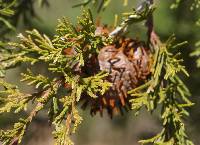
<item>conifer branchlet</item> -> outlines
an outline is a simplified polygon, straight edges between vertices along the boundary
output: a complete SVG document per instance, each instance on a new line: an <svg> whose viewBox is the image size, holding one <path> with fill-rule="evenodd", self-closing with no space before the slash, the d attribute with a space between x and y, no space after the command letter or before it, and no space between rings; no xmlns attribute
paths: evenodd
<svg viewBox="0 0 200 145"><path fill-rule="evenodd" d="M28 103L32 102L34 106L25 118L20 118L18 122L14 124L13 129L3 130L0 131L0 139L4 145L20 143L28 127L39 111L47 109L50 122L54 127L53 134L56 145L74 145L69 136L76 132L77 128L83 120L78 110L78 105L83 101L90 104L92 114L95 114L99 110L101 114L105 108L111 117L116 109L122 110L128 106L138 114L141 108L145 107L149 112L153 112L161 106L162 109L160 113L163 129L155 136L149 139L139 141L143 144L151 143L157 145L191 145L193 144L187 135L183 120L189 114L186 109L194 104L188 99L191 94L179 76L181 73L187 76L189 75L182 64L183 60L181 59L178 50L185 42L174 45L175 37L171 36L167 42L162 43L157 36L149 39L147 43L142 41L124 37L124 35L129 25L146 20L148 21L148 17L153 15L154 7L146 3L143 9L134 9L133 12L127 14L120 25L114 31L110 32L106 27L95 27L92 16L91 11L84 11L82 16L78 20L78 26L74 26L65 18L59 20L54 37L51 39L47 36L40 33L35 29L31 31L26 31L26 35L18 34L19 42L0 43L0 47L5 48L0 50L2 54L0 57L0 76L4 78L5 70L24 64L28 64L28 68L27 72L23 72L21 81L25 82L29 85L35 86L36 92L28 94L24 93L16 86L10 84L1 79L0 84L2 88L0 91L0 113L9 112L19 113L23 111L27 111ZM13 9L20 6L20 1L14 1L10 3L0 3L0 21L5 29L13 29L17 21L6 20L5 17L11 17L17 14ZM40 62L44 64L48 67L48 72L54 77L50 77L37 73L33 73L30 66ZM100 2L99 10L108 6L110 0ZM198 48L192 55L200 56ZM89 0L84 3L75 6L86 5L92 2ZM172 8L177 7L180 1L176 1ZM149 38L154 33L152 25ZM29 4L31 12L33 11L31 3ZM46 0L40 1L47 4ZM195 0L196 3L200 2Z"/></svg>

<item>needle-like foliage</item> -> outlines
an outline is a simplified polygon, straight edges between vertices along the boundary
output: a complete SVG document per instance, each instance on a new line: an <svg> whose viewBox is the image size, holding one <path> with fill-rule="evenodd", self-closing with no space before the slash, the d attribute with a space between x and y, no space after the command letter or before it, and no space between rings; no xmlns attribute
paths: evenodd
<svg viewBox="0 0 200 145"><path fill-rule="evenodd" d="M182 64L183 60L180 57L178 50L185 43L174 44L174 36L170 38L167 42L161 43L158 37L152 38L154 33L151 21L154 10L154 6L148 0L132 12L127 14L120 25L108 35L97 34L93 19L90 11L84 11L82 15L78 20L77 26L72 25L66 18L59 20L56 30L56 33L52 39L34 29L23 34L18 34L19 42L0 43L0 53L0 77L4 77L6 70L16 67L23 63L28 67L27 71L21 74L21 81L26 83L35 87L35 92L28 94L21 91L17 86L9 84L2 79L0 81L1 90L0 91L0 113L10 112L19 113L25 110L28 114L25 118L21 118L15 123L11 129L0 131L0 139L4 145L21 143L23 137L32 121L41 110L48 110L49 119L54 128L52 133L55 139L55 145L74 145L70 138L71 134L76 132L77 128L83 120L78 110L78 106L82 96L88 96L94 99L104 95L108 91L111 86L111 82L107 82L107 78L110 72L100 71L90 74L82 71L85 66L86 68L93 55L97 56L102 48L106 46L113 45L117 39L124 35L129 25L139 22L147 20L146 26L149 30L148 51L152 58L151 70L148 73L148 75L140 86L127 92L131 96L130 103L132 108L138 114L141 108L144 107L151 113L161 108L160 114L163 128L160 133L149 139L139 141L143 144L151 143L157 145L192 145L193 143L188 138L184 124L184 120L189 114L186 108L193 105L189 98L190 92L180 78L180 74L189 75ZM12 0L14 1L4 2L0 1L0 23L3 27L0 28L0 33L5 32L9 29L14 29L16 25L18 17L22 14L26 20L28 15L34 15L33 1L19 0ZM47 66L50 77L31 70L31 65L35 65L41 63ZM100 0L100 6L98 8L99 11L107 7L111 0ZM86 5L93 1L88 0L82 3L75 6ZM199 57L200 53L198 49L192 54ZM177 7L181 0L177 0L175 5L171 8ZM33 104L28 113L29 102ZM140 50L135 56L142 54ZM26 4L25 9L19 9ZM46 0L41 0L42 3L46 3ZM126 5L127 0L123 0ZM26 10L29 11L27 16ZM200 2L195 0L196 3ZM99 2L95 0L95 3Z"/></svg>
<svg viewBox="0 0 200 145"><path fill-rule="evenodd" d="M97 9L98 12L100 12L100 11L105 9L107 6L108 8L108 6L111 2L113 0L83 0L83 2L81 3L79 3L73 6L74 7L85 6L91 3L93 3L93 4L98 6ZM124 6L128 5L128 0L123 0L123 4Z"/></svg>
<svg viewBox="0 0 200 145"><path fill-rule="evenodd" d="M154 137L150 139L145 140L141 140L140 143L144 144L148 143L174 145L191 145L193 144L188 138L186 134L183 120L188 114L186 108L194 104L189 100L190 93L186 86L181 80L178 73L182 73L188 76L188 74L184 66L180 64L183 60L179 58L181 53L176 52L177 47L180 47L183 43L177 45L173 45L174 37L171 37L167 42L163 44L159 44L155 47L154 62L152 68L152 73L151 77L147 83L129 92L134 98L131 101L132 105L132 109L136 110L138 112L143 107L147 108L147 110L151 112L155 111L160 104L162 106L161 115L163 130L159 134Z"/></svg>
<svg viewBox="0 0 200 145"><path fill-rule="evenodd" d="M27 37L19 33L18 38L21 40L17 43L9 43L10 48L8 48L10 51L4 54L0 61L1 62L1 66L4 70L15 67L22 63L28 63L32 65L36 64L38 62L42 62L48 65L48 69L52 74L56 73L58 75L53 79L51 79L46 76L39 74L34 75L29 69L27 73L22 73L22 81L28 82L28 85L34 85L38 91L32 94L24 94L17 88L5 82L2 79L1 84L4 88L1 92L1 99L3 103L0 108L0 113L13 111L13 112L18 113L23 110L26 110L27 106L30 101L34 102L35 106L29 116L24 119L20 119L18 123L15 124L13 129L5 131L1 131L0 138L4 145L12 143L14 138L19 144L28 126L39 111L44 109L47 104L51 104L49 107L49 117L55 127L53 134L56 140L56 144L72 144L68 135L75 132L82 119L78 112L77 105L83 92L96 99L96 94L104 94L108 87L110 87L110 83L103 80L108 74L104 72L100 72L92 76L81 76L73 71L74 67L79 66L84 67L85 63L92 53L96 53L105 45L111 42L111 39L104 36L95 36L95 27L89 11L88 12L84 11L82 17L79 18L78 27L79 31L65 18L59 21L57 28L57 33L52 41L45 35L41 35L37 30L27 31ZM72 56L69 56L64 53L65 49L73 47L76 54ZM61 90L65 90L65 94L59 95ZM69 88L65 88L65 84L72 86Z"/></svg>
<svg viewBox="0 0 200 145"><path fill-rule="evenodd" d="M195 47L196 45L196 49L189 55L193 57L195 57L193 56L198 57L200 56L200 41L198 41L197 43L196 41ZM197 67L200 67L200 60L199 57L196 61ZM200 27L200 19L199 19L196 24Z"/></svg>
<svg viewBox="0 0 200 145"><path fill-rule="evenodd" d="M27 25L30 21L29 17L37 17L37 13L36 15L34 8L34 5L36 1L32 0L0 0L0 33L1 35L0 40L4 39L3 38L2 36L6 34L11 30L13 31L15 30L17 25L20 18L23 17L24 24L26 24ZM47 0L38 0L39 5L43 6L44 5L49 5Z"/></svg>

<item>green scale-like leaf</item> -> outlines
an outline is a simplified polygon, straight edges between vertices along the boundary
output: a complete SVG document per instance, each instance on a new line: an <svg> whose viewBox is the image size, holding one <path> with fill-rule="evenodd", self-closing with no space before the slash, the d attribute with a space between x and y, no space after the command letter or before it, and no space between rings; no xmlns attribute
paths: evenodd
<svg viewBox="0 0 200 145"><path fill-rule="evenodd" d="M178 76L178 73L182 72L184 74L188 76L188 74L184 66L181 65L182 60L177 58L181 53L175 53L174 49L184 44L184 43L173 45L174 37L171 37L166 44L159 43L155 47L154 62L152 66L152 73L151 77L149 81L143 85L129 92L134 98L131 101L132 105L132 109L136 109L138 111L144 106L150 111L154 111L158 105L162 105L161 117L163 124L163 130L153 138L145 140L141 140L140 143L145 144L152 143L156 145L191 145L193 144L188 138L185 132L185 129L183 121L183 117L188 115L188 113L185 109L185 107L189 107L193 105L189 99L190 94L188 89Z"/></svg>
<svg viewBox="0 0 200 145"><path fill-rule="evenodd" d="M16 88L5 82L1 81L1 84L5 89L1 91L3 105L0 108L0 113L13 111L17 113L22 110L26 111L29 102L33 102L35 106L28 117L24 119L24 123L16 123L13 129L6 131L2 131L0 138L4 144L8 144L16 139L19 144L27 128L37 113L47 107L49 111L48 114L54 128L53 134L55 138L55 144L63 145L72 143L69 137L70 134L75 132L78 126L82 121L82 117L80 116L77 108L77 104L81 97L82 93L86 93L93 98L98 98L97 94L103 95L110 86L110 83L104 81L104 77L108 76L108 74L104 72L100 72L95 75L89 76L83 76L74 72L74 66L83 67L91 55L92 54L98 54L99 50L104 46L110 44L112 39L105 36L95 36L95 28L90 11L84 11L82 17L78 19L78 31L66 18L60 19L56 30L56 34L52 40L45 35L40 34L37 30L27 31L27 35L19 34L18 37L20 41L16 43L10 42L8 45L7 52L0 58L1 68L3 71L17 66L24 63L34 65L39 62L47 65L49 72L53 76L52 80L48 77L39 73L32 73L31 69L24 73L22 73L22 81L27 83L27 85L34 85L36 89L36 92L32 94L25 94L20 91L20 89ZM67 48L73 48L75 53L71 55L66 55L63 51ZM65 88L65 84L69 84L70 88ZM50 106L46 105L50 103Z"/></svg>

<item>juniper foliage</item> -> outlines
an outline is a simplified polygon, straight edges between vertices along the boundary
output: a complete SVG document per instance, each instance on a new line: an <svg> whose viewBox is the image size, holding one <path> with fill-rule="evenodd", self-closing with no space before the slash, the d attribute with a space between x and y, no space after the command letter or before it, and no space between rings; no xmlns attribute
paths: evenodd
<svg viewBox="0 0 200 145"><path fill-rule="evenodd" d="M162 106L161 115L162 122L163 127L162 131L154 137L150 139L145 140L141 140L140 143L144 144L151 143L156 144L179 145L185 144L186 145L191 145L193 144L188 138L186 134L183 120L188 114L186 108L191 106L194 104L187 98L191 95L185 84L181 80L178 74L181 72L188 76L189 76L185 68L181 63L183 60L179 58L181 53L178 53L176 49L185 43L173 45L174 39L173 35L167 42L163 44L162 43L158 44L155 48L154 61L152 68L152 73L151 77L148 82L135 89L128 92L134 97L131 101L132 105L132 109L137 110L136 114L142 107L148 108L146 109L151 112L155 111L160 104Z"/></svg>
<svg viewBox="0 0 200 145"><path fill-rule="evenodd" d="M83 2L81 3L79 3L73 6L74 7L86 6L87 5L91 3L92 3L97 6L97 11L100 12L100 11L105 9L107 6L108 8L108 6L111 2L113 0L83 0ZM125 7L128 3L128 0L123 0L123 4Z"/></svg>
<svg viewBox="0 0 200 145"><path fill-rule="evenodd" d="M53 40L45 35L40 33L35 29L31 31L26 31L26 35L18 34L19 42L0 43L5 47L1 49L0 64L0 74L2 78L6 70L18 66L23 63L33 65L41 62L48 66L48 71L52 74L53 78L40 74L34 74L30 68L25 72L21 74L21 81L25 82L29 85L34 85L37 91L31 94L24 93L16 86L8 83L1 79L0 84L3 88L0 92L1 99L0 113L9 112L19 113L27 110L29 102L33 102L34 106L29 114L26 118L21 118L13 126L13 128L6 131L0 130L0 140L6 145L16 143L21 143L23 137L28 127L39 111L48 109L48 115L50 121L54 127L53 135L55 139L55 144L60 145L69 145L73 144L70 138L71 134L76 132L77 128L83 120L79 113L77 105L83 93L87 93L91 98L97 98L99 94L103 95L107 91L111 84L103 79L109 74L106 72L100 72L92 76L84 76L74 72L76 66L84 67L85 63L93 53L98 54L99 50L103 47L113 43L113 40L117 34L125 32L127 27L134 23L143 21L153 14L154 7L145 4L144 9L137 11L135 10L127 15L122 22L109 37L101 35L95 35L95 27L92 16L90 11L84 11L82 17L78 19L78 26L74 26L65 18L59 20ZM189 115L187 108L193 105L189 98L191 94L183 82L180 78L180 73L189 75L182 64L183 60L180 57L178 50L185 42L174 45L175 37L171 36L164 44L156 37L156 43L151 44L152 49L153 63L151 69L151 75L146 83L128 92L132 97L131 101L132 109L135 110L137 115L142 107L145 107L149 112L153 112L161 106L161 117L163 129L154 137L139 142L142 144L148 144L148 143L165 145L190 145L194 144L189 139L187 135L183 120ZM11 3L5 2L0 3L0 7L4 8L0 12L0 19L5 29L14 29L15 23L9 19L17 13L12 10L18 7L19 1L11 1ZM74 56L65 54L65 49L73 47L76 52ZM110 0L100 2L99 10L108 6ZM75 6L86 5L92 1L89 0L84 3ZM198 50L192 55L199 55ZM65 89L65 94L59 92ZM30 14L33 9L29 6ZM68 88L66 84L72 86ZM181 2L179 0L175 3Z"/></svg>
<svg viewBox="0 0 200 145"><path fill-rule="evenodd" d="M199 60L200 52L200 41L198 41L198 43L197 41L195 45L196 49L189 55L193 57L198 57L196 61L197 67L200 67L200 58ZM199 19L196 24L200 27L200 19Z"/></svg>
<svg viewBox="0 0 200 145"><path fill-rule="evenodd" d="M77 107L77 102L79 102L81 94L85 92L92 97L97 98L96 94L103 94L111 84L101 79L108 75L106 72L100 72L94 76L86 77L73 73L72 68L77 65L80 66L84 66L85 61L90 57L90 54L98 52L100 48L110 43L111 39L101 36L95 36L95 27L89 11L85 11L78 22L81 31L77 31L75 27L65 18L61 19L56 29L57 33L52 41L45 35L41 35L37 30L27 31L27 37L19 33L18 38L21 40L17 43L9 43L11 53L4 53L4 57L0 60L3 69L13 68L22 63L29 63L33 65L38 62L43 62L48 65L48 70L52 73L57 73L58 77L51 79L40 74L34 75L29 69L27 73L22 74L22 81L28 82L28 85L33 85L41 91L31 94L24 94L17 88L1 81L1 85L6 89L1 91L2 99L1 113L13 111L18 114L21 110L26 110L28 102L34 101L35 107L27 118L23 119L19 122L15 124L13 130L1 131L0 136L4 144L8 144L12 142L14 137L18 139L19 144L29 124L38 112L43 109L50 103L49 112L49 116L52 121L52 123L55 127L53 134L56 140L56 144L72 144L67 135L75 132L77 127L82 121L82 117L79 115ZM64 54L64 50L73 46L77 53L73 56L67 56ZM62 96L58 96L60 89L65 89L67 93ZM72 86L72 88L68 89L64 87L64 84L68 84Z"/></svg>
<svg viewBox="0 0 200 145"><path fill-rule="evenodd" d="M190 54L191 57L197 57L196 63L197 67L200 67L200 58L199 60L200 52L200 41L197 41L195 45L195 50L191 53ZM200 6L200 1L199 0L195 0L191 7L191 10L194 10L195 8L199 10ZM196 24L199 28L200 26L200 20L199 18L196 22Z"/></svg>
<svg viewBox="0 0 200 145"><path fill-rule="evenodd" d="M2 36L11 31L14 31L16 26L17 26L18 22L21 18L22 17L25 25L29 24L30 20L29 17L37 17L37 13L36 15L34 8L34 5L36 1L32 0L0 0L0 32L1 36L0 40L3 38ZM44 5L48 6L49 4L47 0L38 0L38 2L40 6L44 6Z"/></svg>

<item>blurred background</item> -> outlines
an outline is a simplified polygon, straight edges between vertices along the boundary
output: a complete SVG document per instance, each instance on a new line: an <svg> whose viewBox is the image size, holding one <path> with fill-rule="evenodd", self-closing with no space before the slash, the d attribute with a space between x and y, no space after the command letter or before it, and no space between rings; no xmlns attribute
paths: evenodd
<svg viewBox="0 0 200 145"><path fill-rule="evenodd" d="M177 38L177 42L188 40L188 44L183 47L182 51L185 65L190 75L190 78L183 78L190 90L192 94L191 98L195 105L190 110L190 116L185 121L188 134L196 145L200 144L200 90L200 69L196 68L195 59L188 55L195 49L194 45L200 38L200 27L195 26L195 23L200 16L200 11L190 11L190 1L183 1L177 9L172 10L170 7L172 0L156 0L156 10L154 14L155 26L155 30L159 35L162 41L164 41L173 34L175 34ZM138 145L138 140L151 137L161 130L161 122L159 118L159 110L151 114L145 111L145 108L138 116L134 116L134 112L128 112L123 116L116 116L111 120L105 112L103 118L98 114L92 118L89 114L89 110L82 111L80 110L84 120L80 126L76 134L72 136L73 139L76 145ZM12 34L13 39L15 39L16 34L23 32L27 29L35 28L51 37L55 34L55 28L58 18L67 17L75 24L77 20L77 16L80 16L82 9L81 7L76 8L72 8L73 5L82 2L79 0L49 0L50 4L50 7L40 7L36 4L35 6L37 15L39 16L39 19L33 18L30 17L30 25L25 27L22 22L18 24L18 29L16 33ZM47 112L44 111L38 114L38 116L29 128L23 142L24 145L53 145L53 140L51 133L52 128L47 122ZM100 19L102 24L107 24L113 27L116 13L119 17L118 22L119 23L123 12L129 12L140 3L141 0L129 1L128 6L123 6L122 0L112 0L112 1L108 8L98 14L96 9L93 5L89 5L93 13L94 20ZM21 66L20 68L13 69L7 72L7 76L6 78L10 83L18 84L23 91L28 92L34 89L20 82L20 73L25 70L25 66ZM133 24L128 31L132 31L128 34L131 37L145 40L146 29L142 22L138 24ZM4 114L4 115L0 117L0 126L4 127L11 123L15 122L16 118L19 118L15 114L11 115ZM35 70L40 73L45 73L45 68L40 65L35 66ZM26 114L21 114L22 116Z"/></svg>

